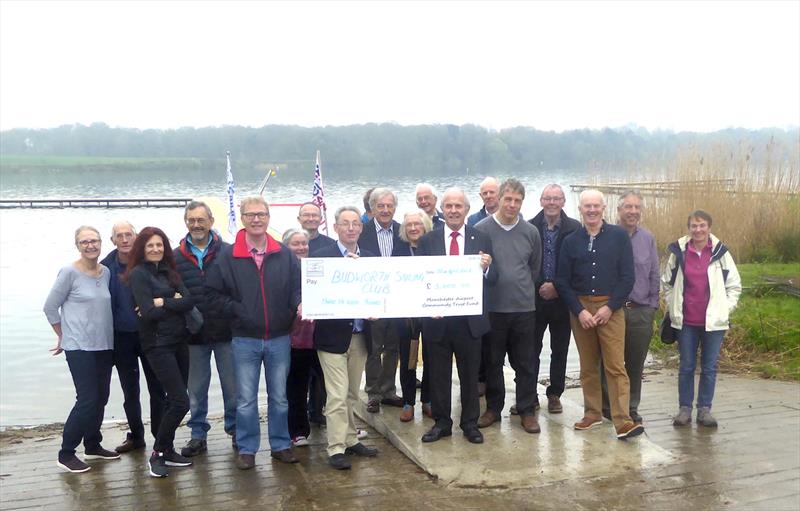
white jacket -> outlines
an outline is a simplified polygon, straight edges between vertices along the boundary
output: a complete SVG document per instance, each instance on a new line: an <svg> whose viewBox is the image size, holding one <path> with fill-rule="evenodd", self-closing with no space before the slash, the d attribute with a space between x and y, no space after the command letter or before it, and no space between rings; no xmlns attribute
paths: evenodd
<svg viewBox="0 0 800 511"><path fill-rule="evenodd" d="M712 253L708 268L708 277L710 292L710 296L706 314L705 327L706 331L728 330L729 326L729 316L736 306L741 292L741 281L736 265L727 247L716 238L713 234L709 234L712 242ZM673 328L680 330L683 325L684 257L683 255L690 240L690 236L685 236L670 245L667 249L669 256L666 267L661 278L661 290L668 308L671 324Z"/></svg>

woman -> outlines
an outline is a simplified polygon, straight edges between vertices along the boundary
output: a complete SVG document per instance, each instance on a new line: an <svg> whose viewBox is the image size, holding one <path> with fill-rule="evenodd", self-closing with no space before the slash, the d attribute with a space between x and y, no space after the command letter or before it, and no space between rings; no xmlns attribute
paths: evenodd
<svg viewBox="0 0 800 511"><path fill-rule="evenodd" d="M416 392L416 358L420 341L421 327L421 318L415 318L406 320L407 326L406 330L400 338L400 378L403 402L403 408L400 414L400 421L405 422L413 421ZM400 230L400 238L409 243L410 249L409 255L414 255L420 238L432 229L432 222L429 216L422 210L415 210L405 214ZM423 365L423 373L421 393L422 410L424 415L432 417L429 394L429 382L427 365ZM425 354L425 346L423 343L423 358L427 358Z"/></svg>
<svg viewBox="0 0 800 511"><path fill-rule="evenodd" d="M175 432L189 409L189 400L187 390L189 359L187 342L190 335L186 327L185 314L194 307L194 300L182 282L175 265L173 253L167 237L161 229L154 227L146 227L139 233L129 255L128 269L125 274L139 312L139 333L143 351L166 394L166 405L157 433L153 452L149 460L149 474L154 477L166 477L168 473L167 466L189 466L193 462L175 451L173 445Z"/></svg>
<svg viewBox="0 0 800 511"><path fill-rule="evenodd" d="M81 226L75 232L74 240L81 257L77 260L61 269L44 305L44 312L57 336L57 345L50 350L54 356L64 352L76 391L76 401L64 425L57 465L66 471L80 473L90 470L90 466L76 456L76 448L83 440L85 459L119 459L119 454L105 449L101 446L102 436L100 429L109 395L110 382L113 360L113 322L109 289L110 270L97 262L101 251L101 236L95 227Z"/></svg>
<svg viewBox="0 0 800 511"><path fill-rule="evenodd" d="M689 215L687 223L689 234L669 245L667 266L662 276L661 289L668 307L672 328L680 331L678 338L680 354L679 385L679 411L673 421L673 426L685 426L690 424L694 392L694 378L698 345L701 350L701 373L697 401L697 423L706 427L717 427L717 422L711 413L719 353L725 333L729 326L729 316L737 304L741 289L740 277L733 259L726 246L710 233L712 218L706 211L696 210Z"/></svg>
<svg viewBox="0 0 800 511"><path fill-rule="evenodd" d="M293 447L309 446L308 439L310 432L310 427L307 409L307 402L311 370L322 372L313 343L314 323L303 321L299 316L294 319L290 332L291 348L291 359L290 368L287 380L287 396L289 408L288 419L288 427ZM309 252L309 238L307 232L292 227L283 234L282 242L300 259L307 257Z"/></svg>

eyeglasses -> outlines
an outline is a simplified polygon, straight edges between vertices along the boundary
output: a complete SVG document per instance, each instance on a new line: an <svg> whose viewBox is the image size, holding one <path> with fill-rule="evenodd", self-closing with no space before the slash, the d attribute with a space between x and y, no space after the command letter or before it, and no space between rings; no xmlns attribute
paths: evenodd
<svg viewBox="0 0 800 511"><path fill-rule="evenodd" d="M299 215L302 218L320 218L321 216L320 214L316 213L303 213Z"/></svg>
<svg viewBox="0 0 800 511"><path fill-rule="evenodd" d="M188 225L204 225L209 222L208 221L207 219L203 218L187 218L184 222Z"/></svg>
<svg viewBox="0 0 800 511"><path fill-rule="evenodd" d="M560 202L564 200L564 197L560 197L544 196L545 197L541 197L541 201L544 202Z"/></svg>
<svg viewBox="0 0 800 511"><path fill-rule="evenodd" d="M359 222L338 222L340 223L335 224L345 229L356 229L361 227L363 223Z"/></svg>
<svg viewBox="0 0 800 511"><path fill-rule="evenodd" d="M83 247L87 247L91 245L98 245L102 242L101 241L100 239L89 239L85 240L82 240L78 241L78 244Z"/></svg>
<svg viewBox="0 0 800 511"><path fill-rule="evenodd" d="M249 213L244 213L243 212L242 217L247 219L251 221L256 218L260 220L265 220L269 215L269 213L265 212L247 212Z"/></svg>

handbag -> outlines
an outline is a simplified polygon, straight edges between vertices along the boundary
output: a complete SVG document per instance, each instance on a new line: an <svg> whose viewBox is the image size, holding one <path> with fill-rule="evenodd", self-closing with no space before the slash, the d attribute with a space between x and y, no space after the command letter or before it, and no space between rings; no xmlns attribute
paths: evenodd
<svg viewBox="0 0 800 511"><path fill-rule="evenodd" d="M187 330L192 334L198 334L202 330L204 319L201 313L195 305L191 310L185 313L185 321Z"/></svg>
<svg viewBox="0 0 800 511"><path fill-rule="evenodd" d="M662 320L660 328L660 336L662 343L667 344L673 344L677 340L678 336L678 331L671 326L671 322L669 312L666 312Z"/></svg>

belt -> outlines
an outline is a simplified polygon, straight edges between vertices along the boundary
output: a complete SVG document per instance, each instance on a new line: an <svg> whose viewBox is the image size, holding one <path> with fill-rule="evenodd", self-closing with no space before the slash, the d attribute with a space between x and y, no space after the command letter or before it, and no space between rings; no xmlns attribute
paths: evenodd
<svg viewBox="0 0 800 511"><path fill-rule="evenodd" d="M582 300L585 300L591 302L595 302L608 301L610 298L610 296L602 295L579 295L578 298Z"/></svg>
<svg viewBox="0 0 800 511"><path fill-rule="evenodd" d="M627 301L624 303L624 307L630 309L638 308L643 307L650 307L647 305L639 304L635 302L631 301Z"/></svg>

